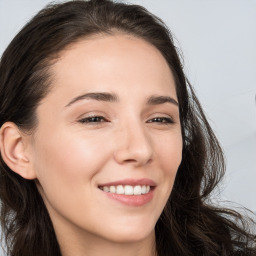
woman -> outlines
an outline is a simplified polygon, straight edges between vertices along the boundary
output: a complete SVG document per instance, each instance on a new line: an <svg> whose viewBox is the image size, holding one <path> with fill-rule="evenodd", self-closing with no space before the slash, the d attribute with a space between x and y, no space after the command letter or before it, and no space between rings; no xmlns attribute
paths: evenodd
<svg viewBox="0 0 256 256"><path fill-rule="evenodd" d="M217 208L209 204L209 196L224 174L224 163L221 149L185 76L170 34L162 21L139 6L116 3L106 0L74 1L47 7L35 16L14 39L3 54L0 65L1 175L1 220L9 255L39 256L102 255L256 255L255 236L247 229L245 220L237 213L228 209Z"/></svg>

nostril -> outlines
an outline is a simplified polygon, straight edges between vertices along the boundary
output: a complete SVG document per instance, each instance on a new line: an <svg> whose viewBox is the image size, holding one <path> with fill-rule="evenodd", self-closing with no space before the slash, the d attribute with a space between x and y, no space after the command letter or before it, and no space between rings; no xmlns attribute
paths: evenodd
<svg viewBox="0 0 256 256"><path fill-rule="evenodd" d="M135 158L133 159L127 159L123 161L123 164L133 164L135 166L142 166L148 164L152 162L152 159L140 158Z"/></svg>
<svg viewBox="0 0 256 256"><path fill-rule="evenodd" d="M136 160L134 159L128 159L123 162L136 162Z"/></svg>

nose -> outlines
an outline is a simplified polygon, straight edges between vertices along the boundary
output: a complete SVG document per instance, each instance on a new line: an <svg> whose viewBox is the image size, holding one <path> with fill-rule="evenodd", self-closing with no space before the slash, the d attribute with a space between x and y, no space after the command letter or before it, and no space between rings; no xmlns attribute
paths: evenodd
<svg viewBox="0 0 256 256"><path fill-rule="evenodd" d="M152 161L153 155L153 149L149 134L147 134L143 125L134 124L133 121L133 125L127 124L120 128L118 132L118 136L116 136L116 140L114 156L115 160L120 164L125 164L129 163L136 167L145 165Z"/></svg>

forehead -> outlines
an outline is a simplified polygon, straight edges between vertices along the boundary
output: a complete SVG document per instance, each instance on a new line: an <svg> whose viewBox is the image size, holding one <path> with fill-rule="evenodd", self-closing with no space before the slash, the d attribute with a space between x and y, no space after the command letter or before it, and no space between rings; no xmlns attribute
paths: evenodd
<svg viewBox="0 0 256 256"><path fill-rule="evenodd" d="M170 69L166 61L160 52L153 46L144 40L131 36L123 34L115 34L113 35L96 35L79 41L71 45L61 52L58 61L52 66L53 86L53 92L57 91L61 92L63 96L70 96L83 92L98 91L114 91L118 94L133 93L138 93L153 94L157 92L167 94L176 95L174 80Z"/></svg>

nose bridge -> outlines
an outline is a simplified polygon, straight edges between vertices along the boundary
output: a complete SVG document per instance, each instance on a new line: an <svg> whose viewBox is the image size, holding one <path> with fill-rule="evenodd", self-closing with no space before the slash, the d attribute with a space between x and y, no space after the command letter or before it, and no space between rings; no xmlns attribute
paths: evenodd
<svg viewBox="0 0 256 256"><path fill-rule="evenodd" d="M138 118L126 118L125 120L119 128L116 148L115 152L115 156L116 160L120 163L131 162L137 165L141 165L145 164L151 160L153 152L152 145L149 134L147 134L144 123Z"/></svg>

